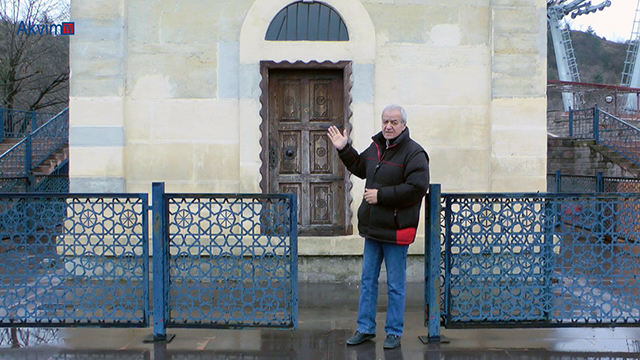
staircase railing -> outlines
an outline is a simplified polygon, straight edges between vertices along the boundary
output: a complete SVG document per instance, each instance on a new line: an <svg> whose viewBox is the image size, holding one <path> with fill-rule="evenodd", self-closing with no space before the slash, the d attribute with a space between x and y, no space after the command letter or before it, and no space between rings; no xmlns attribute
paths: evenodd
<svg viewBox="0 0 640 360"><path fill-rule="evenodd" d="M57 114L52 113L9 109L0 108L0 142L6 138L23 138L40 127Z"/></svg>
<svg viewBox="0 0 640 360"><path fill-rule="evenodd" d="M569 116L569 136L576 139L593 139L598 144L604 145L622 156L636 165L640 165L640 129L596 107L582 110L571 110Z"/></svg>
<svg viewBox="0 0 640 360"><path fill-rule="evenodd" d="M585 193L604 192L627 193L636 193L640 192L640 179L628 177L605 177L602 172L598 172L595 176L591 175L572 175L562 174L559 169L555 174L547 174L547 192L562 193Z"/></svg>
<svg viewBox="0 0 640 360"><path fill-rule="evenodd" d="M69 125L69 113L67 108L51 119L35 131L26 135L28 136L16 144L4 154L0 156L0 178L8 178L29 177L29 184L33 184L33 169L39 165L58 149L68 141Z"/></svg>

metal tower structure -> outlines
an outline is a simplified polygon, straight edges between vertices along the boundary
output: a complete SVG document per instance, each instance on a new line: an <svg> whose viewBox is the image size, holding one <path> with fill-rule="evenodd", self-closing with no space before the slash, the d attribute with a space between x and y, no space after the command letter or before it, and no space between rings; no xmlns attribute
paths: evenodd
<svg viewBox="0 0 640 360"><path fill-rule="evenodd" d="M640 0L638 0L635 13L633 26L625 61L620 85L625 87L640 88L640 66L635 66L637 61L640 39ZM627 99L626 106L628 110L637 110L637 97L633 94L628 94Z"/></svg>
<svg viewBox="0 0 640 360"><path fill-rule="evenodd" d="M570 36L569 27L562 21L565 16L570 14L571 18L575 19L578 16L595 12L611 5L611 1L607 0L597 5L592 6L591 1L581 0L575 0L568 2L568 0L547 0L547 17L553 43L558 73L559 80L570 82L580 82L579 74L576 60ZM579 100L580 95L567 92L562 93L564 108L565 111L575 107L576 96Z"/></svg>

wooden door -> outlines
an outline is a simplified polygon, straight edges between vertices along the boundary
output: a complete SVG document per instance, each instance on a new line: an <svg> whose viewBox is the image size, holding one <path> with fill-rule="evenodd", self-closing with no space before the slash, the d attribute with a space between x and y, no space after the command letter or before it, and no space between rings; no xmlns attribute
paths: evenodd
<svg viewBox="0 0 640 360"><path fill-rule="evenodd" d="M345 127L343 85L343 72L339 70L294 70L273 69L269 70L268 138L269 163L268 170L268 183L269 193L295 193L298 197L298 231L300 235L340 235L352 230L348 227L345 205L345 168L327 136L327 130L330 125Z"/></svg>

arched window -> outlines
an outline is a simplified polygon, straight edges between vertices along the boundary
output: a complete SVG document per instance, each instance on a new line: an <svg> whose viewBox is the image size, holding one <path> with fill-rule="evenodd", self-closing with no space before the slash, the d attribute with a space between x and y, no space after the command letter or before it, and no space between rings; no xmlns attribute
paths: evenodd
<svg viewBox="0 0 640 360"><path fill-rule="evenodd" d="M272 20L265 35L265 40L280 41L348 41L349 38L346 26L342 18L334 9L327 5L319 2L311 1L299 1L291 4L282 9Z"/></svg>

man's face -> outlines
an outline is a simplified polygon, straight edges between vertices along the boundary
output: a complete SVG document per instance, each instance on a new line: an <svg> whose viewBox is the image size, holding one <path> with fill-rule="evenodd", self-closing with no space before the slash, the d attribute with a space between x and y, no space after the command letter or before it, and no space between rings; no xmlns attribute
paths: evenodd
<svg viewBox="0 0 640 360"><path fill-rule="evenodd" d="M383 113L382 118L382 132L385 139L389 140L394 138L401 134L407 125L402 123L402 116L400 110L389 110Z"/></svg>

